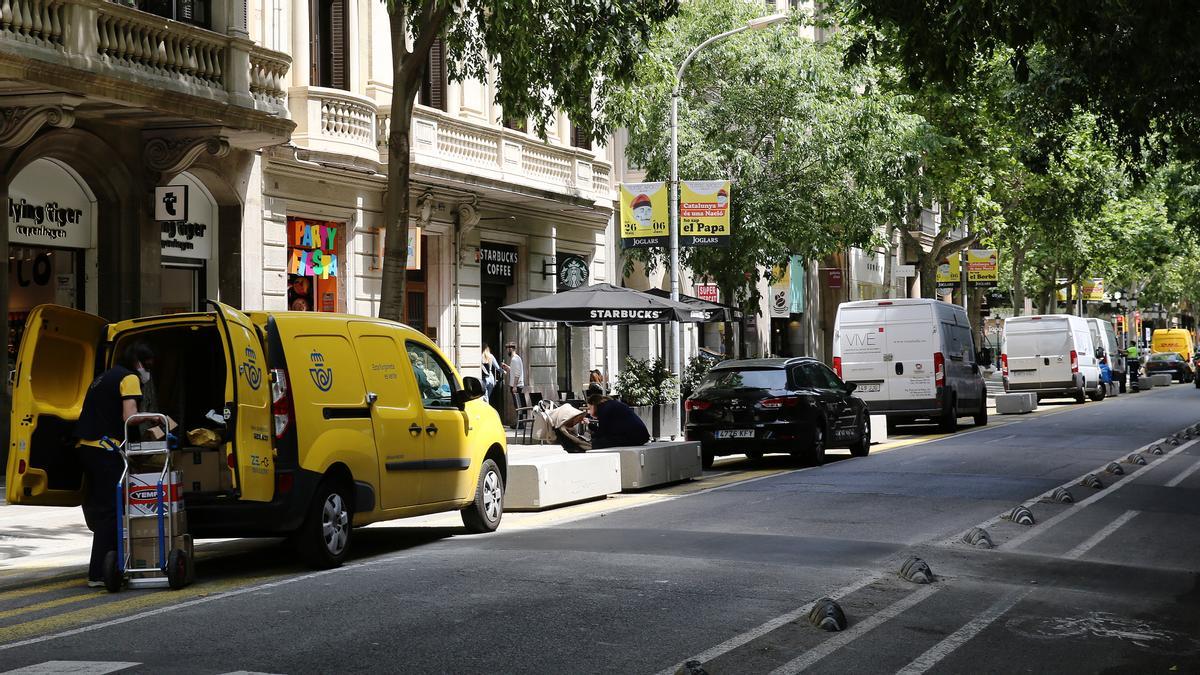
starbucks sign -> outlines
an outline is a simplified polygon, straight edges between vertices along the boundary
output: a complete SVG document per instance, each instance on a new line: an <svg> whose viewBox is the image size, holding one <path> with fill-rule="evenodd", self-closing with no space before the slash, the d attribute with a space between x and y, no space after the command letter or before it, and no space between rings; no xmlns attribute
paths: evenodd
<svg viewBox="0 0 1200 675"><path fill-rule="evenodd" d="M589 264L582 256L571 254L557 254L557 290L562 291L575 289L587 284L590 276Z"/></svg>

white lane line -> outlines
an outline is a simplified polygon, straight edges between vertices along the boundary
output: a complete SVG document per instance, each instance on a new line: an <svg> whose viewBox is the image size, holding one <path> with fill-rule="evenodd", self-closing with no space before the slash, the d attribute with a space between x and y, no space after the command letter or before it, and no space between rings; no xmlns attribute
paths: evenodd
<svg viewBox="0 0 1200 675"><path fill-rule="evenodd" d="M1188 442L1157 458L1131 476L1099 491L1095 494L1077 503L1074 508L1063 511L1020 535L1002 544L997 548L1008 550L1014 549L1034 537L1046 532L1053 526L1081 512L1087 506L1118 491L1147 473L1148 471L1200 441L1200 439Z"/></svg>
<svg viewBox="0 0 1200 675"><path fill-rule="evenodd" d="M4 672L0 675L60 675L64 674L77 675L105 675L141 665L139 662L86 661L50 661Z"/></svg>
<svg viewBox="0 0 1200 675"><path fill-rule="evenodd" d="M920 675L932 668L1007 612L1030 593L1033 589L1024 589L1007 594L982 613L918 657L899 671L897 675Z"/></svg>
<svg viewBox="0 0 1200 675"><path fill-rule="evenodd" d="M1170 481L1166 483L1166 487L1175 487L1188 477L1200 469L1200 460L1199 460L1189 468L1182 472Z"/></svg>
<svg viewBox="0 0 1200 675"><path fill-rule="evenodd" d="M1112 534L1122 526L1141 513L1135 509L1127 511L1091 537L1068 552L1064 557L1066 559L1077 559L1093 548L1106 538Z"/></svg>
<svg viewBox="0 0 1200 675"><path fill-rule="evenodd" d="M769 633L808 614L814 605L814 600L797 609L774 618L750 630L735 636L699 654L688 658L661 671L655 675L673 675L688 661L695 660L706 663L716 658ZM835 591L829 597L836 599L846 596L882 578L884 573L876 572Z"/></svg>
<svg viewBox="0 0 1200 675"><path fill-rule="evenodd" d="M804 670L873 629L892 619L923 601L939 590L938 585L925 586L893 604L883 609L866 619L827 639L798 657L771 672L771 675L792 675Z"/></svg>

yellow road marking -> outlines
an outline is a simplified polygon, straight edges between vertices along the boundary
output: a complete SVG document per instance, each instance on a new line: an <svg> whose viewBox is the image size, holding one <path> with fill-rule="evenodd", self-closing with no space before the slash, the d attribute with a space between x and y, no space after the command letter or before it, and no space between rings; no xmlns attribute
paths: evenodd
<svg viewBox="0 0 1200 675"><path fill-rule="evenodd" d="M101 603L85 608L0 628L0 645L42 634L61 631L91 622L113 618L156 606L176 603L200 597L221 593L242 586L249 585L288 575L276 574L211 582L190 588L174 591L160 590L130 591L124 599ZM122 597L96 594L87 598Z"/></svg>
<svg viewBox="0 0 1200 675"><path fill-rule="evenodd" d="M69 587L84 587L84 579L76 575L72 575L72 578L54 583L50 583L21 588L17 590L5 591L0 591L0 602L11 600Z"/></svg>
<svg viewBox="0 0 1200 675"><path fill-rule="evenodd" d="M92 592L59 598L14 609L0 611L0 620L8 619L14 616L42 611L65 605L102 597L103 589L88 589L100 592Z"/></svg>

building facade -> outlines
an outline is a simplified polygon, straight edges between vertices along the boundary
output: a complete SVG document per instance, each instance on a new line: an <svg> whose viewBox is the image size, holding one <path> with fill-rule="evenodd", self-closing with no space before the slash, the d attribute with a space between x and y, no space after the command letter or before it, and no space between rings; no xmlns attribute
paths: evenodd
<svg viewBox="0 0 1200 675"><path fill-rule="evenodd" d="M8 361L13 359L29 309L50 301L114 319L199 308L204 298L241 298L241 224L247 204L258 198L251 188L261 149L285 141L292 130L283 85L292 61L286 53L265 49L252 39L247 0L115 3L98 0L12 0L0 9L0 191L6 204L0 242L6 271L0 297L9 318Z"/></svg>
<svg viewBox="0 0 1200 675"><path fill-rule="evenodd" d="M432 337L465 374L478 374L481 346L487 343L499 357L505 341L515 341L526 365L528 388L544 393L583 389L590 368L608 369L604 362L606 333L600 329L563 329L551 324L511 324L501 321L498 307L560 290L585 278L589 284L612 279L613 259L609 245L612 204L612 165L606 148L577 137L565 115L553 120L546 142L528 132L526 120L506 120L495 100L495 81L448 82L442 45L434 44L412 122L409 262L405 322ZM264 0L261 15L262 42L272 49L291 53L295 62L286 81L287 104L296 126L290 142L264 150L257 192L261 197L245 220L242 299L244 307L377 314L380 295L391 92L390 38L385 4L372 0Z"/></svg>

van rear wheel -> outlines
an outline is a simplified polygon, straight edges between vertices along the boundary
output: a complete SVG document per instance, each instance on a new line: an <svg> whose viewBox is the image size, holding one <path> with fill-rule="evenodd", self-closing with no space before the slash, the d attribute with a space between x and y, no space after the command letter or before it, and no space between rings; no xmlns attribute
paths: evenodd
<svg viewBox="0 0 1200 675"><path fill-rule="evenodd" d="M504 481L496 462L491 459L485 459L481 467L474 501L461 511L462 523L471 534L491 533L497 529L503 517Z"/></svg>
<svg viewBox="0 0 1200 675"><path fill-rule="evenodd" d="M952 433L957 431L958 427L958 416L959 412L957 408L957 402L955 398L951 397L939 422L939 426L942 432L947 433Z"/></svg>
<svg viewBox="0 0 1200 675"><path fill-rule="evenodd" d="M988 422L988 407L986 390L981 393L981 399L979 411L973 418L974 425L979 427L986 426Z"/></svg>
<svg viewBox="0 0 1200 675"><path fill-rule="evenodd" d="M1097 402L1102 401L1106 397L1107 391L1107 384L1101 383L1094 392L1089 395L1089 397L1092 401Z"/></svg>
<svg viewBox="0 0 1200 675"><path fill-rule="evenodd" d="M295 539L298 551L304 560L312 566L321 569L335 568L343 564L350 542L352 527L352 515L347 487L326 478L319 487L304 523L296 534Z"/></svg>

